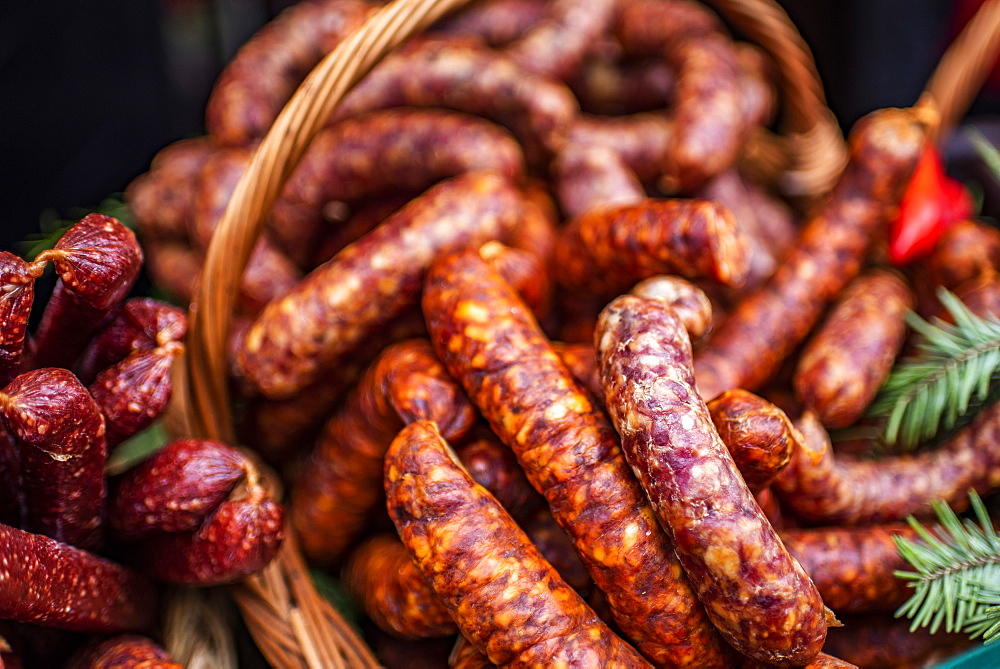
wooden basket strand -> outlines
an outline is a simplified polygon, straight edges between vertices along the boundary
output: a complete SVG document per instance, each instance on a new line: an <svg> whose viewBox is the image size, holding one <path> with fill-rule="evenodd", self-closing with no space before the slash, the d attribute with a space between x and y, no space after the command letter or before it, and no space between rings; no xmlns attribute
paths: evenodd
<svg viewBox="0 0 1000 669"><path fill-rule="evenodd" d="M938 109L941 116L936 139L940 144L962 118L981 89L995 63L1000 49L1000 0L987 0L978 10L960 34L948 48L928 82L926 92Z"/></svg>

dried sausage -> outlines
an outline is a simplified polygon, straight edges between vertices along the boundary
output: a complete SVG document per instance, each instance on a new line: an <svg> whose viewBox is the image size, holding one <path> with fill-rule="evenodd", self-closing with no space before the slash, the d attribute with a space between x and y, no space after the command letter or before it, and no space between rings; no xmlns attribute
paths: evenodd
<svg viewBox="0 0 1000 669"><path fill-rule="evenodd" d="M755 494L764 489L789 463L797 441L793 426L785 413L779 408L761 397L740 389L731 389L706 403L712 422L749 488Z"/></svg>
<svg viewBox="0 0 1000 669"><path fill-rule="evenodd" d="M334 563L365 526L381 499L380 480L385 451L401 427L416 420L434 420L451 440L460 437L470 430L476 418L475 411L462 389L445 371L426 340L409 340L388 347L366 372L341 409L326 423L309 459L291 492L291 518L301 540L302 549L313 563L328 565Z"/></svg>
<svg viewBox="0 0 1000 669"><path fill-rule="evenodd" d="M555 518L571 537L597 587L607 592L618 625L646 656L660 665L710 667L727 665L730 652L709 622L688 583L666 534L660 530L639 486L630 474L611 425L559 360L553 348L513 291L472 252L440 257L431 268L424 287L423 306L432 342L441 362L461 384L502 441L512 448L533 487L545 496Z"/></svg>
<svg viewBox="0 0 1000 669"><path fill-rule="evenodd" d="M489 45L495 47L502 46L521 37L548 13L547 3L541 0L481 0L438 22L428 31L434 34L465 36L476 36Z"/></svg>
<svg viewBox="0 0 1000 669"><path fill-rule="evenodd" d="M641 279L664 273L704 278L730 285L739 285L746 275L749 259L747 244L728 209L715 203L701 200L646 200L638 204L593 212L574 218L562 229L556 250L554 268L557 281L564 287L597 295L611 296L622 293Z"/></svg>
<svg viewBox="0 0 1000 669"><path fill-rule="evenodd" d="M94 400L71 372L60 368L42 368L19 375L0 392L0 415L16 441L25 507L24 529L49 536L61 542L90 550L99 547L103 541L102 523L107 495L104 468L107 455L104 420Z"/></svg>
<svg viewBox="0 0 1000 669"><path fill-rule="evenodd" d="M808 334L826 306L859 271L871 238L884 226L916 164L924 142L925 133L913 110L885 110L873 113L856 124L851 137L852 155L848 166L823 209L807 223L782 265L767 282L744 297L695 357L695 377L703 397L711 398L730 388L740 387L753 391L760 387Z"/></svg>
<svg viewBox="0 0 1000 669"><path fill-rule="evenodd" d="M72 659L66 669L183 669L182 665L175 662L165 650L149 638L135 635L121 635L99 643L92 643L80 650Z"/></svg>
<svg viewBox="0 0 1000 669"><path fill-rule="evenodd" d="M696 341L709 331L712 320L712 305L704 291L692 283L674 275L659 275L642 280L631 288L630 294L640 297L656 300L671 309L680 320L692 341Z"/></svg>
<svg viewBox="0 0 1000 669"><path fill-rule="evenodd" d="M403 428L386 453L385 482L388 509L399 534L414 560L458 625L461 632L499 666L583 666L650 667L636 651L616 636L557 574L494 498L466 474L432 422L420 421Z"/></svg>
<svg viewBox="0 0 1000 669"><path fill-rule="evenodd" d="M883 611L893 611L907 600L913 592L907 581L895 577L894 572L909 570L909 565L899 554L894 538L898 537L913 541L919 539L916 530L904 524L850 528L789 529L781 532L782 541L790 554L796 558L812 579L823 598L824 603L838 614Z"/></svg>
<svg viewBox="0 0 1000 669"><path fill-rule="evenodd" d="M568 143L558 155L552 165L553 177L556 183L558 200L564 214L571 218L583 215L594 210L636 204L646 198L643 186L615 151L604 146Z"/></svg>
<svg viewBox="0 0 1000 669"><path fill-rule="evenodd" d="M394 635L410 639L445 637L455 634L457 627L449 613L412 560L406 548L394 534L380 534L366 540L352 551L343 568L342 577L345 587L357 598L367 615L383 630Z"/></svg>
<svg viewBox="0 0 1000 669"><path fill-rule="evenodd" d="M885 614L870 614L844 617L844 627L830 629L827 647L828 652L844 658L865 669L917 669L925 667L938 666L961 650L969 648L976 643L965 634L957 633L947 633L940 629L933 633L925 626L910 631L911 620L897 619Z"/></svg>
<svg viewBox="0 0 1000 669"><path fill-rule="evenodd" d="M983 494L1000 487L1000 404L981 410L973 422L958 432L933 451L874 460L863 460L834 454L828 434L814 414L805 411L794 423L804 438L794 453L788 466L776 479L772 487L790 514L813 523L828 525L862 525L901 521L911 514L925 517L933 515L931 503L936 500L943 500L958 512L967 508L969 488Z"/></svg>
<svg viewBox="0 0 1000 669"><path fill-rule="evenodd" d="M566 80L573 75L595 41L611 27L615 12L616 0L593 0L583 3L573 0L553 0L549 4L549 15L534 26L524 35L503 49L504 54L527 72Z"/></svg>
<svg viewBox="0 0 1000 669"><path fill-rule="evenodd" d="M888 375L903 344L907 329L904 317L914 305L914 297L906 281L898 274L885 270L872 270L859 276L846 287L824 321L808 341L799 357L793 381L797 397L806 407L814 411L827 427L847 427L860 418Z"/></svg>
<svg viewBox="0 0 1000 669"><path fill-rule="evenodd" d="M59 279L42 315L39 325L32 340L31 367L68 367L80 356L90 338L126 297L138 277L143 261L143 254L134 233L115 218L93 212L75 224L59 239L54 248L40 253L35 261L53 261Z"/></svg>
<svg viewBox="0 0 1000 669"><path fill-rule="evenodd" d="M18 558L0 560L0 619L11 620L80 631L111 633L127 631L144 631L151 627L158 611L156 590L145 578L125 568L90 553L43 536L0 525L0 555Z"/></svg>
<svg viewBox="0 0 1000 669"><path fill-rule="evenodd" d="M311 273L288 294L268 304L248 330L236 355L240 372L265 396L278 399L290 396L321 377L361 343L417 299L424 271L435 255L450 250L477 246L508 233L520 216L520 198L515 188L499 174L473 172L442 182L392 216L378 228Z"/></svg>
<svg viewBox="0 0 1000 669"><path fill-rule="evenodd" d="M0 250L0 290L4 296L0 303L0 381L0 385L7 385L20 371L29 321L35 293L35 281L42 273L45 263L28 263L11 253Z"/></svg>
<svg viewBox="0 0 1000 669"><path fill-rule="evenodd" d="M675 125L667 114L659 112L645 112L616 117L600 117L581 115L570 127L566 143L567 147L599 146L613 151L621 162L643 183L651 182L662 174L662 166L674 137Z"/></svg>
<svg viewBox="0 0 1000 669"><path fill-rule="evenodd" d="M473 479L491 493L508 513L520 521L538 507L542 500L527 480L512 451L497 438L488 428L483 427L473 432L473 437L454 449L463 465Z"/></svg>
<svg viewBox="0 0 1000 669"><path fill-rule="evenodd" d="M694 387L690 342L679 318L653 300L623 295L610 303L601 314L595 333L595 347L609 414L621 437L623 450L662 524L674 538L677 554L711 620L730 644L753 659L789 667L808 663L821 651L827 628L823 601L807 575L786 550L758 506L711 422L710 413Z"/></svg>
<svg viewBox="0 0 1000 669"><path fill-rule="evenodd" d="M214 84L206 108L205 125L213 140L224 146L249 146L262 138L300 82L314 66L346 36L363 22L373 5L361 0L321 0L299 3L289 8L265 26L243 45L226 66Z"/></svg>

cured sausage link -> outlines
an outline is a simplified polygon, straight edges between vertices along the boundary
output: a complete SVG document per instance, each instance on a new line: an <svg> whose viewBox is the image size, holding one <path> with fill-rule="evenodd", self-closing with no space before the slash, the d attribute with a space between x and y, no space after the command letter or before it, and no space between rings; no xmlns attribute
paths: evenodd
<svg viewBox="0 0 1000 669"><path fill-rule="evenodd" d="M627 637L652 661L663 666L732 667L732 653L711 625L686 578L667 535L657 525L653 512L628 468L611 425L564 365L523 302L475 253L464 252L441 257L433 264L425 283L423 305L431 340L442 363L461 384L499 437L514 451L531 484L545 497L557 521L570 536L596 585L607 594L616 621Z"/></svg>
<svg viewBox="0 0 1000 669"><path fill-rule="evenodd" d="M621 436L624 454L650 500L662 526L673 536L677 554L712 622L730 644L753 659L788 667L809 663L820 651L826 636L825 608L817 589L797 562L790 557L748 488L714 427L708 410L694 387L690 341L679 317L656 301L628 295L614 299L601 314L595 333L595 345L608 413Z"/></svg>
<svg viewBox="0 0 1000 669"><path fill-rule="evenodd" d="M456 622L462 633L499 666L561 666L646 667L651 666L631 647L614 634L552 568L494 498L471 479L431 421L419 421L404 428L390 446L385 460L385 487L389 512L400 536L418 566Z"/></svg>

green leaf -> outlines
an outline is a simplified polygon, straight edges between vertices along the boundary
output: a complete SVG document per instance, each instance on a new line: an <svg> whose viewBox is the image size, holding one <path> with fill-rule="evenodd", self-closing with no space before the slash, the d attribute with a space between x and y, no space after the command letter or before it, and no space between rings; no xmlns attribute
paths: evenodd
<svg viewBox="0 0 1000 669"><path fill-rule="evenodd" d="M108 476L115 476L121 474L148 458L162 448L170 439L170 435L159 420L146 429L136 434L115 448L109 457L105 469Z"/></svg>
<svg viewBox="0 0 1000 669"><path fill-rule="evenodd" d="M931 323L911 312L907 316L907 323L922 339L916 356L905 359L896 365L871 404L867 416L881 421L882 429L879 441L883 449L895 451L908 451L966 423L1000 392L1000 321L981 318L969 310L956 296L943 288L937 295L956 323L950 324L938 319Z"/></svg>
<svg viewBox="0 0 1000 669"><path fill-rule="evenodd" d="M83 217L90 213L101 213L116 218L129 228L134 229L133 217L128 206L123 200L123 194L119 193L104 199L98 206L89 208L73 208L70 212L70 218L59 218L55 211L50 209L45 210L40 217L39 226L39 232L28 235L24 240L15 244L15 249L21 257L30 260L46 249L52 249L65 232Z"/></svg>
<svg viewBox="0 0 1000 669"><path fill-rule="evenodd" d="M966 133L978 154L989 170L994 180L1000 183L1000 152L977 128L971 127L966 130Z"/></svg>

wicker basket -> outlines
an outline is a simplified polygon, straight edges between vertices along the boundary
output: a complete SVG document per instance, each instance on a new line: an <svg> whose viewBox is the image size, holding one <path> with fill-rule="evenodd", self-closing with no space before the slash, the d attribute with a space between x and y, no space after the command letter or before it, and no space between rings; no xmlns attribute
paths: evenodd
<svg viewBox="0 0 1000 669"><path fill-rule="evenodd" d="M174 434L235 441L229 402L226 348L238 284L271 207L298 160L347 91L390 51L449 12L466 4L471 0L395 0L375 13L317 65L280 114L257 150L237 187L209 247L192 311L186 358L177 371L176 395L169 426ZM743 34L770 53L780 70L784 109L782 135L765 134L752 139L747 158L791 195L811 197L823 196L832 186L846 162L846 149L840 130L826 104L811 53L783 10L771 0L710 0L715 9ZM257 646L273 666L295 668L376 667L379 663L355 632L315 590L291 529L277 559L259 574L229 589ZM955 103L942 105L946 125L955 122L977 92L986 72L982 57L977 72L957 86L954 70L969 71L969 52L995 52L1000 33L1000 0L994 0L982 8L993 18L975 21L980 27L961 53L941 65L955 68L935 78L932 90L936 99ZM197 644L172 642L169 629L167 638L179 660L202 666L234 666L230 655L221 652L199 662ZM185 593L174 605L189 608L196 606ZM212 626L188 624L188 628L206 629Z"/></svg>

